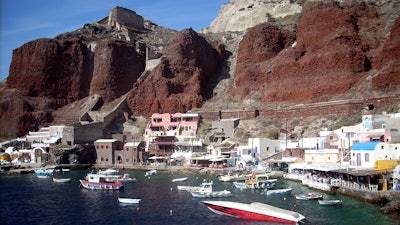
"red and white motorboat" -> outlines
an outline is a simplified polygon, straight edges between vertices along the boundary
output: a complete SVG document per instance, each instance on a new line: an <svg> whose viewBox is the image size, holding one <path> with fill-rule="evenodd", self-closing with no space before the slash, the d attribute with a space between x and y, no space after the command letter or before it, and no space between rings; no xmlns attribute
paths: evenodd
<svg viewBox="0 0 400 225"><path fill-rule="evenodd" d="M226 201L203 201L204 204L212 211L217 214L230 216L243 219L256 220L260 221L275 222L291 224L296 224L306 218L299 213L292 211L257 202L254 202L249 204L236 202Z"/></svg>

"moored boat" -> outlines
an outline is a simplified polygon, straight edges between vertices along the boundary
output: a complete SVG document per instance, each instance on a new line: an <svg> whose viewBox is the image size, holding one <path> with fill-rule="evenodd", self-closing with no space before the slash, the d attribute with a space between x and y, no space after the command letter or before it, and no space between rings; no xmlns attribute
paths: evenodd
<svg viewBox="0 0 400 225"><path fill-rule="evenodd" d="M53 176L53 181L57 183L66 183L71 181L71 178L54 178Z"/></svg>
<svg viewBox="0 0 400 225"><path fill-rule="evenodd" d="M273 188L275 185L275 181L276 183L277 179L269 179L267 174L253 174L251 178L247 179L243 182L233 182L234 186L239 189L254 189Z"/></svg>
<svg viewBox="0 0 400 225"><path fill-rule="evenodd" d="M236 202L226 201L203 201L204 204L212 211L217 214L223 215L230 216L237 218L270 222L275 222L292 224L296 224L305 218L302 214L292 211L284 209L261 203L255 202L248 204Z"/></svg>
<svg viewBox="0 0 400 225"><path fill-rule="evenodd" d="M39 169L35 170L35 174L39 177L40 176L52 176L54 173L54 169L46 169L42 168L44 169Z"/></svg>
<svg viewBox="0 0 400 225"><path fill-rule="evenodd" d="M290 193L292 190L292 188L287 188L285 189L276 189L272 190L270 189L266 189L261 193L267 195L279 194L283 194Z"/></svg>
<svg viewBox="0 0 400 225"><path fill-rule="evenodd" d="M123 176L119 175L107 175L106 177L106 181L111 182L115 182L119 181L125 183L136 181L136 178L132 178L131 179L130 174L124 174Z"/></svg>
<svg viewBox="0 0 400 225"><path fill-rule="evenodd" d="M309 193L301 195L296 195L296 197L295 195L296 199L301 200L315 200L322 199L323 197L323 195L321 194L316 194L312 192Z"/></svg>
<svg viewBox="0 0 400 225"><path fill-rule="evenodd" d="M333 200L318 200L320 206L321 205L340 205L344 202L342 200L336 199L335 200L331 199Z"/></svg>
<svg viewBox="0 0 400 225"><path fill-rule="evenodd" d="M109 168L104 170L100 170L99 169L98 174L103 175L113 175L118 174L119 171L115 169Z"/></svg>
<svg viewBox="0 0 400 225"><path fill-rule="evenodd" d="M150 176L157 173L157 170L153 169L154 170L150 170L146 171L145 176Z"/></svg>
<svg viewBox="0 0 400 225"><path fill-rule="evenodd" d="M96 190L118 190L123 189L124 185L121 181L107 181L107 179L111 175L93 174L88 174L85 180L80 180L81 185L85 188L87 189Z"/></svg>
<svg viewBox="0 0 400 225"><path fill-rule="evenodd" d="M140 204L138 203L142 200L141 199L127 198L123 198L119 197L118 200L120 203L133 204Z"/></svg>
<svg viewBox="0 0 400 225"><path fill-rule="evenodd" d="M185 181L189 178L185 177L181 177L183 178L178 178L172 179L172 182L180 182Z"/></svg>
<svg viewBox="0 0 400 225"><path fill-rule="evenodd" d="M191 193L193 197L227 197L231 196L231 192L226 190L220 191L213 191L213 188L212 190L213 183L211 182L205 182L201 184L198 190L191 190L190 193Z"/></svg>

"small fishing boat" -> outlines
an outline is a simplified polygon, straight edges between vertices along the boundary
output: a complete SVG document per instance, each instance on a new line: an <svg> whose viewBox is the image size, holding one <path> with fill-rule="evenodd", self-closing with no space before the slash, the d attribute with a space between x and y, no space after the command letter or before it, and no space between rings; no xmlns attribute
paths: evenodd
<svg viewBox="0 0 400 225"><path fill-rule="evenodd" d="M295 196L297 200L315 200L322 199L323 197L323 195L321 194L316 194L312 192L309 193L301 195L297 195Z"/></svg>
<svg viewBox="0 0 400 225"><path fill-rule="evenodd" d="M113 175L118 174L119 171L115 169L109 168L104 170L100 170L99 169L98 174L103 175Z"/></svg>
<svg viewBox="0 0 400 225"><path fill-rule="evenodd" d="M138 203L142 200L141 199L127 198L123 198L119 197L118 200L120 203L133 204L140 204Z"/></svg>
<svg viewBox="0 0 400 225"><path fill-rule="evenodd" d="M150 176L157 173L157 170L153 169L155 170L150 170L146 171L145 176Z"/></svg>
<svg viewBox="0 0 400 225"><path fill-rule="evenodd" d="M106 181L111 182L115 182L119 181L125 183L136 181L136 178L132 178L131 179L130 174L124 174L123 176L119 175L109 175L106 177Z"/></svg>
<svg viewBox="0 0 400 225"><path fill-rule="evenodd" d="M335 200L318 200L320 206L321 205L327 206L330 205L340 205L344 202L341 200L337 199Z"/></svg>
<svg viewBox="0 0 400 225"><path fill-rule="evenodd" d="M287 188L285 189L276 189L272 190L270 189L266 189L261 193L267 195L280 194L284 194L288 193L292 191L292 188Z"/></svg>
<svg viewBox="0 0 400 225"><path fill-rule="evenodd" d="M243 182L233 182L234 186L239 189L255 189L272 188L274 187L277 180L278 179L269 179L268 175L266 174L256 174L254 173L251 178L247 179Z"/></svg>
<svg viewBox="0 0 400 225"><path fill-rule="evenodd" d="M190 191L193 197L227 197L231 196L231 192L226 190L220 191L213 191L212 187L213 183L211 182L207 182L201 184L198 190Z"/></svg>
<svg viewBox="0 0 400 225"><path fill-rule="evenodd" d="M71 181L71 178L54 178L53 176L53 181L57 183L66 183Z"/></svg>
<svg viewBox="0 0 400 225"><path fill-rule="evenodd" d="M35 174L39 177L40 176L52 176L54 173L54 169L46 169L42 168L44 169L39 169L35 170Z"/></svg>
<svg viewBox="0 0 400 225"><path fill-rule="evenodd" d="M213 212L220 215L224 215L249 220L253 220L271 222L294 224L298 224L302 220L306 218L303 215L297 212L292 211L257 202L255 202L248 204L236 202L226 201L203 201L203 205L204 204Z"/></svg>
<svg viewBox="0 0 400 225"><path fill-rule="evenodd" d="M172 182L180 182L185 181L189 178L185 177L181 177L183 178L178 178L172 179Z"/></svg>
<svg viewBox="0 0 400 225"><path fill-rule="evenodd" d="M124 184L122 182L118 181L107 181L107 178L114 175L89 174L88 173L85 180L80 180L81 185L85 188L87 189L96 190L119 190L124 188Z"/></svg>

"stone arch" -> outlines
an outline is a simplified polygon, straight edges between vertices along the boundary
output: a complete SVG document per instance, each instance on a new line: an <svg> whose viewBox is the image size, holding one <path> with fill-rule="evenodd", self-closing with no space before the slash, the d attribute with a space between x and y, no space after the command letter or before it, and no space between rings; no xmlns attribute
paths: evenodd
<svg viewBox="0 0 400 225"><path fill-rule="evenodd" d="M46 152L43 148L39 147L35 147L32 151L34 155L34 159L36 163L42 163L42 155L46 153Z"/></svg>

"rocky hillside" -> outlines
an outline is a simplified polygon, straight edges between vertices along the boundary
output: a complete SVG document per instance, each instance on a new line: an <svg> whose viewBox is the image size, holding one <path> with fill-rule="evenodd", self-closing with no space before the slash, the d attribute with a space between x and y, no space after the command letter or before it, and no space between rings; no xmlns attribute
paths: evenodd
<svg viewBox="0 0 400 225"><path fill-rule="evenodd" d="M106 18L100 21L84 25L81 29L60 35L53 39L33 40L14 50L8 79L0 86L0 126L9 129L1 129L0 136L4 138L20 136L41 126L63 121L76 122L85 107L79 104L94 95L101 100L101 105L95 107L100 110L122 98L126 98L130 115L147 117L155 112L180 112L199 109L208 110L255 108L273 108L297 104L327 102L334 100L363 99L375 97L394 96L400 94L400 3L395 0L341 1L318 1L232 0L222 6L218 16L209 27L198 33L190 29L178 31L158 26L130 10L117 7L111 10L119 15ZM135 17L134 22L123 19ZM155 64L151 59L157 59Z"/></svg>

